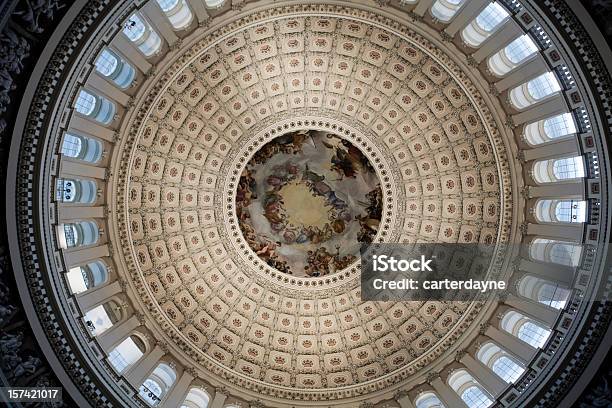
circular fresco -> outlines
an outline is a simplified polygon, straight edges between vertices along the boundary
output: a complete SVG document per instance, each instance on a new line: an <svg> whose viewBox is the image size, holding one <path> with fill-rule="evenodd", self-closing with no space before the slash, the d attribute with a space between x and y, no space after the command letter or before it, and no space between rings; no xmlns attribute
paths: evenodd
<svg viewBox="0 0 612 408"><path fill-rule="evenodd" d="M351 142L334 134L311 130L301 130L278 137L266 144L253 156L242 173L236 195L236 210L242 232L251 249L266 263L282 272L297 276L315 277L327 275L346 268L358 258L361 247L371 242L378 231L382 210L382 191L379 179L373 167L365 155Z"/></svg>

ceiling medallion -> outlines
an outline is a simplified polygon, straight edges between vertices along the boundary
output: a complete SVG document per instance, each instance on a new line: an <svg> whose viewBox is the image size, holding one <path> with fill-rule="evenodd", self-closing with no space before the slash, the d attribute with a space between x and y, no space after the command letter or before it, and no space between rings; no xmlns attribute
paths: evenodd
<svg viewBox="0 0 612 408"><path fill-rule="evenodd" d="M266 263L280 271L291 275L314 277L325 276L342 270L357 260L361 248L372 242L378 230L382 214L383 194L376 171L366 156L351 142L332 133L310 130L300 130L277 137L260 148L250 160L241 175L236 194L236 209L241 231L252 250Z"/></svg>

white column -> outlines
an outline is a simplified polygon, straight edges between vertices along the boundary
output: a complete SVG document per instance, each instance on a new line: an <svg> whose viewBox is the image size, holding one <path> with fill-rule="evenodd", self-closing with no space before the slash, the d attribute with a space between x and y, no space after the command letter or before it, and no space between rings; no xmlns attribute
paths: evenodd
<svg viewBox="0 0 612 408"><path fill-rule="evenodd" d="M522 28L511 18L505 21L505 23L483 42L477 51L472 54L472 57L479 63L502 49L515 39L523 34Z"/></svg>
<svg viewBox="0 0 612 408"><path fill-rule="evenodd" d="M527 273L531 275L537 276L550 281L555 282L565 287L570 287L574 278L574 269L568 266L549 263L538 262L522 259L519 265L519 270Z"/></svg>
<svg viewBox="0 0 612 408"><path fill-rule="evenodd" d="M67 251L63 251L65 264L68 269L77 266L82 265L90 261L96 260L110 255L108 245L100 245L100 246L78 249Z"/></svg>
<svg viewBox="0 0 612 408"><path fill-rule="evenodd" d="M578 242L582 241L584 231L584 227L582 223L577 223L573 224L569 223L565 224L537 224L529 223L527 229L527 234L532 235L549 237Z"/></svg>
<svg viewBox="0 0 612 408"><path fill-rule="evenodd" d="M122 33L120 33L114 37L111 43L111 48L125 60L145 74L148 73L152 66L152 64L148 62L146 58L134 44Z"/></svg>
<svg viewBox="0 0 612 408"><path fill-rule="evenodd" d="M209 407L212 408L222 408L224 403L227 398L227 394L226 394L221 390L216 388L214 396L211 402Z"/></svg>
<svg viewBox="0 0 612 408"><path fill-rule="evenodd" d="M173 408L179 407L182 403L186 397L194 377L185 370L181 376L164 399L160 405L164 407Z"/></svg>
<svg viewBox="0 0 612 408"><path fill-rule="evenodd" d="M433 380L431 384L440 400L442 401L445 407L460 408L467 408L467 405L465 403L451 387L445 383L438 377Z"/></svg>
<svg viewBox="0 0 612 408"><path fill-rule="evenodd" d="M515 126L516 126L526 123L530 123L563 113L568 112L569 110L562 94L559 93L546 99L542 102L527 108L523 111L512 116L512 120Z"/></svg>
<svg viewBox="0 0 612 408"><path fill-rule="evenodd" d="M544 185L534 186L529 186L528 195L531 198L543 197L558 198L584 198L585 192L584 180L580 180L579 182L563 183L552 183Z"/></svg>
<svg viewBox="0 0 612 408"><path fill-rule="evenodd" d="M59 174L62 176L72 175L73 176L80 176L84 177L97 179L104 180L106 175L106 168L102 167L98 167L81 162L74 161L64 155L60 160L59 167Z"/></svg>
<svg viewBox="0 0 612 408"><path fill-rule="evenodd" d="M71 220L87 219L98 218L104 218L104 207L100 206L81 206L67 205L64 203L58 203L59 221L64 222Z"/></svg>
<svg viewBox="0 0 612 408"><path fill-rule="evenodd" d="M536 147L524 149L523 154L526 161L528 161L567 155L574 153L578 154L580 149L577 137L571 137L569 138L565 138L554 142L550 142Z"/></svg>
<svg viewBox="0 0 612 408"><path fill-rule="evenodd" d="M397 402L400 406L400 408L414 408L414 406L408 395L406 394L407 395L403 395L396 400Z"/></svg>
<svg viewBox="0 0 612 408"><path fill-rule="evenodd" d="M103 304L113 296L121 292L121 285L116 281L103 286L93 288L75 295L76 301L82 311L86 312L99 305Z"/></svg>
<svg viewBox="0 0 612 408"><path fill-rule="evenodd" d="M136 316L132 316L125 321L111 327L96 337L97 342L103 351L107 355L117 346L129 336L140 324Z"/></svg>
<svg viewBox="0 0 612 408"><path fill-rule="evenodd" d="M68 132L74 132L86 136L92 136L109 142L113 142L115 133L112 129L105 127L94 121L79 115L72 115L69 124Z"/></svg>
<svg viewBox="0 0 612 408"><path fill-rule="evenodd" d="M175 33L173 28L167 17L161 9L159 5L156 1L148 1L141 9L141 11L148 19L160 36L165 39L169 46L174 45L179 38Z"/></svg>
<svg viewBox="0 0 612 408"><path fill-rule="evenodd" d="M541 303L535 300L523 298L510 294L504 302L506 304L520 311L524 314L542 323L549 328L553 327L557 320L559 315L559 310Z"/></svg>
<svg viewBox="0 0 612 408"><path fill-rule="evenodd" d="M466 353L460 360L477 381L480 384L487 390L487 392L495 398L499 396L507 388L508 384L504 381L488 367L483 364L482 362L475 359L470 355Z"/></svg>
<svg viewBox="0 0 612 408"><path fill-rule="evenodd" d="M88 78L87 81L87 85L96 90L98 94L100 94L108 99L117 102L120 106L127 107L130 96L128 95L119 88L116 83L109 79L100 75L95 69Z"/></svg>
<svg viewBox="0 0 612 408"><path fill-rule="evenodd" d="M191 9L194 13L199 23L202 23L209 19L210 17L206 9L206 7L204 3L204 0L188 0L188 3Z"/></svg>
<svg viewBox="0 0 612 408"><path fill-rule="evenodd" d="M501 92L505 90L513 88L522 84L548 71L549 71L548 65L542 56L538 54L514 69L506 76L494 84L497 90Z"/></svg>
<svg viewBox="0 0 612 408"><path fill-rule="evenodd" d="M414 9L414 13L420 16L424 16L426 12L430 9L434 2L434 0L420 0Z"/></svg>
<svg viewBox="0 0 612 408"><path fill-rule="evenodd" d="M450 23L444 31L450 35L454 37L458 32L464 28L474 19L480 14L480 12L490 4L490 0L472 0L467 2L455 15Z"/></svg>
<svg viewBox="0 0 612 408"><path fill-rule="evenodd" d="M525 365L529 364L534 357L537 351L534 347L503 330L498 329L490 325L485 331L485 335L492 339L496 344L514 356Z"/></svg>
<svg viewBox="0 0 612 408"><path fill-rule="evenodd" d="M161 358L165 353L157 344L152 351L138 361L134 366L130 368L124 376L126 379L134 388L139 389L140 387L159 362Z"/></svg>

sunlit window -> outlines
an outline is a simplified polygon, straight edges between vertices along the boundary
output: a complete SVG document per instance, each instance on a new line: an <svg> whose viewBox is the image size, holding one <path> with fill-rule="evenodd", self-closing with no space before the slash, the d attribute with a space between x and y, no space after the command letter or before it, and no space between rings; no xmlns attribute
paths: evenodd
<svg viewBox="0 0 612 408"><path fill-rule="evenodd" d="M111 53L107 49L103 49L96 61L95 65L98 72L105 76L109 76L113 74L117 68L119 62L117 58Z"/></svg>
<svg viewBox="0 0 612 408"><path fill-rule="evenodd" d="M484 364L489 367L501 378L508 383L514 382L522 375L525 370L525 368L508 355L508 353L492 342L487 342L478 349L477 358Z"/></svg>
<svg viewBox="0 0 612 408"><path fill-rule="evenodd" d="M130 336L122 342L109 353L109 362L118 373L122 373L129 367L143 356L145 349L144 345L138 337L134 336Z"/></svg>
<svg viewBox="0 0 612 408"><path fill-rule="evenodd" d="M84 90L80 90L79 94L75 103L75 107L78 112L82 114L87 116L91 115L94 111L96 106L96 97L90 93Z"/></svg>
<svg viewBox="0 0 612 408"><path fill-rule="evenodd" d="M94 336L100 335L120 320L120 313L118 305L114 302L111 301L104 304L105 305L100 305L88 311L83 318L87 327Z"/></svg>
<svg viewBox="0 0 612 408"><path fill-rule="evenodd" d="M508 73L523 63L537 52L538 48L529 35L526 34L519 37L506 46L506 47L489 58L488 63L490 69L495 75L502 76Z"/></svg>
<svg viewBox="0 0 612 408"><path fill-rule="evenodd" d="M549 284L543 284L538 292L538 300L539 302L557 309L561 309L564 308L567 302L570 292L568 289L562 288L557 285Z"/></svg>
<svg viewBox="0 0 612 408"><path fill-rule="evenodd" d="M483 391L477 386L471 386L464 391L461 395L461 399L471 408L485 408L492 404L493 401L485 395Z"/></svg>
<svg viewBox="0 0 612 408"><path fill-rule="evenodd" d="M168 11L174 8L179 2L179 0L157 0L157 1L161 8L164 12Z"/></svg>
<svg viewBox="0 0 612 408"><path fill-rule="evenodd" d="M526 370L507 356L501 356L494 362L492 368L495 373L507 383L512 383L516 381L523 373Z"/></svg>
<svg viewBox="0 0 612 408"><path fill-rule="evenodd" d="M584 169L584 164L582 156L578 156L576 157L572 157L561 159L554 161L553 166L553 173L557 179L561 180L578 178L585 176Z"/></svg>
<svg viewBox="0 0 612 408"><path fill-rule="evenodd" d="M561 87L554 73L550 72L547 72L515 88L510 91L510 100L513 106L518 109L524 109L560 91Z"/></svg>
<svg viewBox="0 0 612 408"><path fill-rule="evenodd" d="M108 270L105 264L101 261L94 261L84 265L71 268L66 274L66 276L71 292L74 294L80 293L103 284L108 280Z"/></svg>
<svg viewBox="0 0 612 408"><path fill-rule="evenodd" d="M444 408L444 406L438 397L433 393L429 392L423 394L416 399L416 408Z"/></svg>
<svg viewBox="0 0 612 408"><path fill-rule="evenodd" d="M504 315L501 321L501 328L517 337L521 340L529 344L535 348L539 348L543 346L549 338L551 331L540 324L527 317L521 313L511 310Z"/></svg>
<svg viewBox="0 0 612 408"><path fill-rule="evenodd" d="M585 170L584 161L582 156L576 156L564 158L543 160L535 163L533 167L533 175L535 180L540 183L547 183L565 180L571 180L585 177Z"/></svg>
<svg viewBox="0 0 612 408"><path fill-rule="evenodd" d="M161 362L143 383L140 388L140 396L148 403L153 406L158 405L161 400L168 392L176 380L176 372L168 365Z"/></svg>
<svg viewBox="0 0 612 408"><path fill-rule="evenodd" d="M222 6L225 2L227 0L204 0L205 3L208 8L218 8Z"/></svg>
<svg viewBox="0 0 612 408"><path fill-rule="evenodd" d="M146 26L142 20L137 14L133 14L127 21L124 27L123 32L131 41L136 42L142 38L146 31Z"/></svg>
<svg viewBox="0 0 612 408"><path fill-rule="evenodd" d="M502 22L509 16L509 13L505 10L503 6L496 2L492 2L477 16L476 21L479 26L484 30L488 32L492 32Z"/></svg>
<svg viewBox="0 0 612 408"><path fill-rule="evenodd" d="M571 266L578 266L581 257L582 249L581 244L570 242L539 238L535 238L530 245L530 257L535 260L543 262L550 262L562 265Z"/></svg>
<svg viewBox="0 0 612 408"><path fill-rule="evenodd" d="M524 133L527 142L533 145L537 145L575 134L577 130L573 115L570 113L564 113L529 124L525 126Z"/></svg>
<svg viewBox="0 0 612 408"><path fill-rule="evenodd" d="M134 13L131 17L128 18L124 25L123 32L138 48L146 57L152 56L159 51L162 45L162 41L161 38L151 27L138 13Z"/></svg>
<svg viewBox="0 0 612 408"><path fill-rule="evenodd" d="M576 133L576 126L573 117L570 113L565 113L545 120L543 124L545 133L548 138L553 139L561 137L570 134Z"/></svg>
<svg viewBox="0 0 612 408"><path fill-rule="evenodd" d="M452 18L457 12L465 0L437 0L431 8L431 13L434 17L443 22L449 22Z"/></svg>
<svg viewBox="0 0 612 408"><path fill-rule="evenodd" d="M539 222L586 222L587 206L586 201L578 200L543 199L537 201L535 208L535 215Z"/></svg>
<svg viewBox="0 0 612 408"><path fill-rule="evenodd" d="M197 388L191 388L188 393L185 399L181 408L207 408L209 405L210 398L208 394L204 390Z"/></svg>
<svg viewBox="0 0 612 408"><path fill-rule="evenodd" d="M527 85L529 93L535 100L539 100L544 98L556 92L560 91L561 88L557 79L555 75L551 72L547 72L529 81Z"/></svg>
<svg viewBox="0 0 612 408"><path fill-rule="evenodd" d="M161 396L162 392L161 386L154 380L149 378L142 384L139 390L139 394L143 399L145 401L150 405L154 406L158 405L161 400Z"/></svg>
<svg viewBox="0 0 612 408"><path fill-rule="evenodd" d="M82 146L82 138L68 134L67 133L64 137L61 149L61 153L67 156L75 158L79 156Z"/></svg>
<svg viewBox="0 0 612 408"><path fill-rule="evenodd" d="M505 49L505 53L507 57L511 62L515 64L519 64L533 54L539 50L529 35L525 34L515 40L508 45Z"/></svg>
<svg viewBox="0 0 612 408"><path fill-rule="evenodd" d="M91 204L95 202L97 198L97 187L95 181L89 180L81 180L58 178L56 181L56 200L65 203L74 203Z"/></svg>
<svg viewBox="0 0 612 408"><path fill-rule="evenodd" d="M59 234L60 247L64 249L80 246L91 245L97 242L99 238L99 232L98 225L92 221L79 221L73 223L61 224L58 226Z"/></svg>
<svg viewBox="0 0 612 408"><path fill-rule="evenodd" d="M530 321L528 321L523 323L520 327L518 331L518 338L526 342L534 347L542 347L546 342L550 334L550 330L547 329Z"/></svg>

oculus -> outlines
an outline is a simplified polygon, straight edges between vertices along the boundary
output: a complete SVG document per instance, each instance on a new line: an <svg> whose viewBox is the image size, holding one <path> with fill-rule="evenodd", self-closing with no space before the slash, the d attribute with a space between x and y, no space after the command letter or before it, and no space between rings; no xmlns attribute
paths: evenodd
<svg viewBox="0 0 612 408"><path fill-rule="evenodd" d="M378 176L366 156L351 142L334 134L311 130L301 130L280 136L266 144L252 157L242 173L236 195L236 211L242 233L252 250L266 263L282 272L297 276L315 277L328 275L346 268L358 259L361 247L372 242L380 224L382 208L382 192Z"/></svg>

